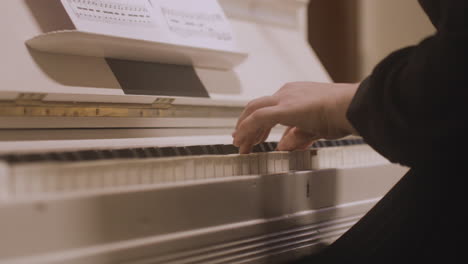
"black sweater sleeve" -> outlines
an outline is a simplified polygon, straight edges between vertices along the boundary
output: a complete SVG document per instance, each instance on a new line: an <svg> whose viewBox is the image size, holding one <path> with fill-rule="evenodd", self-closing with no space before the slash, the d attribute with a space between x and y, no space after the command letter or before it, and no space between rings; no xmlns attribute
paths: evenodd
<svg viewBox="0 0 468 264"><path fill-rule="evenodd" d="M448 142L463 142L466 135L468 104L468 63L468 0L420 0L421 4L428 13L437 29L436 34L426 39L416 46L410 47L394 52L377 65L370 76L362 82L348 110L347 117L364 139L376 150L394 162L410 166L415 166L429 162L439 161L453 156L453 150ZM461 148L468 144L457 144Z"/></svg>

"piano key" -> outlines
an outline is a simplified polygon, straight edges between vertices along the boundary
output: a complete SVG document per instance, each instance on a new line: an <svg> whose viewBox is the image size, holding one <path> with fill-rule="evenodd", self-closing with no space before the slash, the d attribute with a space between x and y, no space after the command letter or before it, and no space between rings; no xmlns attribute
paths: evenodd
<svg viewBox="0 0 468 264"><path fill-rule="evenodd" d="M233 160L233 174L236 175L242 175L242 159L240 155L231 155L231 157Z"/></svg>
<svg viewBox="0 0 468 264"><path fill-rule="evenodd" d="M162 157L174 157L178 156L178 153L175 147L162 147L164 148L160 148L161 154L162 152Z"/></svg>
<svg viewBox="0 0 468 264"><path fill-rule="evenodd" d="M187 146L189 147L186 147L190 152L192 155L204 155L208 154L205 149L201 146Z"/></svg>
<svg viewBox="0 0 468 264"><path fill-rule="evenodd" d="M242 171L241 170L241 175L250 175L251 172L250 167L250 163L249 156L251 155L240 155Z"/></svg>
<svg viewBox="0 0 468 264"><path fill-rule="evenodd" d="M224 177L224 166L222 156L212 156L214 157L210 157L214 160L214 166L215 170L214 171L215 175L213 175L217 178L220 177Z"/></svg>
<svg viewBox="0 0 468 264"><path fill-rule="evenodd" d="M161 150L158 148L150 147L152 148L146 148L146 151L150 157L154 158L161 157L163 156Z"/></svg>
<svg viewBox="0 0 468 264"><path fill-rule="evenodd" d="M162 157L191 156L192 155L225 155L238 153L238 148L232 145L203 145L201 146L167 147L159 148L154 147L142 148L117 149L113 150L88 150L51 153L25 154L17 154L2 156L0 158L10 164L21 163L26 163L58 161L67 162L73 161L94 160L129 159L136 159ZM351 145L366 145L362 139L342 139L332 141L322 140L315 142L311 148L316 149L331 147ZM265 142L254 146L253 153L271 152L276 150L277 142Z"/></svg>
<svg viewBox="0 0 468 264"><path fill-rule="evenodd" d="M177 182L181 182L185 180L185 163L184 159L183 159L178 158L174 159L171 165L174 166L174 180Z"/></svg>
<svg viewBox="0 0 468 264"><path fill-rule="evenodd" d="M277 149L278 143L276 142L267 142L267 143L270 147L271 151L276 151Z"/></svg>
<svg viewBox="0 0 468 264"><path fill-rule="evenodd" d="M231 154L238 154L239 152L239 148L238 148L233 145L222 145L223 153L224 154L226 155Z"/></svg>
<svg viewBox="0 0 468 264"><path fill-rule="evenodd" d="M163 159L161 163L163 174L164 182L167 183L171 182L175 182L175 168L173 159Z"/></svg>
<svg viewBox="0 0 468 264"><path fill-rule="evenodd" d="M133 151L135 155L136 158L146 158L150 157L148 152L147 152L145 148L137 148L133 149Z"/></svg>
<svg viewBox="0 0 468 264"><path fill-rule="evenodd" d="M214 178L215 176L215 164L214 159L210 156L206 156L204 157L205 171L205 177L203 178Z"/></svg>
<svg viewBox="0 0 468 264"><path fill-rule="evenodd" d="M261 154L251 154L253 155L249 155L249 166L250 170L249 174L254 175L260 174L259 163L259 155Z"/></svg>
<svg viewBox="0 0 468 264"><path fill-rule="evenodd" d="M266 142L264 143L266 147L266 149L269 151L267 152L272 152L276 151L277 143L273 142Z"/></svg>
<svg viewBox="0 0 468 264"><path fill-rule="evenodd" d="M177 150L178 148L178 152L180 156L191 156L193 155L190 150L191 149L189 149L186 147L178 147Z"/></svg>
<svg viewBox="0 0 468 264"><path fill-rule="evenodd" d="M98 151L94 150L88 150L84 151L80 151L77 153L79 156L81 161L82 160L86 161L89 160L97 160L101 159L102 156L100 155Z"/></svg>
<svg viewBox="0 0 468 264"><path fill-rule="evenodd" d="M222 156L222 160L224 169L223 176L226 177L230 177L234 176L233 163L233 158L227 155L226 156Z"/></svg>
<svg viewBox="0 0 468 264"><path fill-rule="evenodd" d="M195 174L194 179L201 179L205 178L205 161L203 157L199 156L193 159L195 168L194 171Z"/></svg>
<svg viewBox="0 0 468 264"><path fill-rule="evenodd" d="M233 154L227 155L209 155L156 158L85 161L79 162L19 163L11 167L11 174L14 179L12 187L17 197L26 197L48 193L59 193L94 190L127 186L134 186L165 183L166 184L205 179L251 175L266 175L295 171L332 168L343 168L377 164L379 165L389 163L386 159L379 155L366 145L355 145L346 147L331 147L314 150L282 152L255 153L244 155Z"/></svg>
<svg viewBox="0 0 468 264"><path fill-rule="evenodd" d="M264 175L266 175L268 172L268 154L266 153L259 153L257 154L259 166L259 174Z"/></svg>
<svg viewBox="0 0 468 264"><path fill-rule="evenodd" d="M135 154L133 150L134 149L116 149L118 150L114 150L114 153L117 158L124 159L135 158L136 155Z"/></svg>

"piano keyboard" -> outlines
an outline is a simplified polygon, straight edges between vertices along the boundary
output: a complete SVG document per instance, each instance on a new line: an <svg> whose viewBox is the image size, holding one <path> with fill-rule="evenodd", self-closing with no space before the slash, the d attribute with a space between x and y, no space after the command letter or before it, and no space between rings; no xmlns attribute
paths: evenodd
<svg viewBox="0 0 468 264"><path fill-rule="evenodd" d="M113 190L121 188L156 185L164 187L201 181L225 179L231 177L278 174L294 171L302 171L375 166L390 163L374 151L360 139L344 139L329 141L318 141L308 150L289 152L275 151L277 142L268 142L257 145L252 154L239 156L237 148L232 145L212 145L159 148L155 147L106 150L88 150L26 154L11 154L0 157L0 199L18 200L94 191Z"/></svg>

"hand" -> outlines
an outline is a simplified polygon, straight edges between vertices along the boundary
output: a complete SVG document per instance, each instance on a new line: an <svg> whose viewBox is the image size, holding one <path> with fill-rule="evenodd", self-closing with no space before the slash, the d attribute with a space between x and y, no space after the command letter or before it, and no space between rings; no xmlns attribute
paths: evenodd
<svg viewBox="0 0 468 264"><path fill-rule="evenodd" d="M347 119L346 112L359 84L344 84L301 82L289 83L285 85L273 95L259 98L250 102L241 115L237 123L235 132L233 133L234 145L240 147L240 154L250 153L253 146L266 140L272 128L278 124L288 127L278 145L278 150L291 150L308 148L316 140L321 138L332 139L343 137L356 132Z"/></svg>

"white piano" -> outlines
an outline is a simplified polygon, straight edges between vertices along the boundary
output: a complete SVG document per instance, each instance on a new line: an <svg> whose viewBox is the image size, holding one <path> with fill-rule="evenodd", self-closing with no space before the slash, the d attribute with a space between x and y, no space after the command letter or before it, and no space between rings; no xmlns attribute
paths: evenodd
<svg viewBox="0 0 468 264"><path fill-rule="evenodd" d="M366 213L404 173L406 169L390 163L375 152L359 138L319 141L308 151L279 152L274 149L284 128L276 128L266 143L257 146L251 155L238 155L230 134L244 105L251 99L273 93L285 83L295 81L331 82L329 77L306 41L306 0L191 0L3 0L0 21L1 42L0 85L0 264L95 264L120 263L133 264L166 263L170 264L201 263L284 263L319 250L339 237Z"/></svg>

